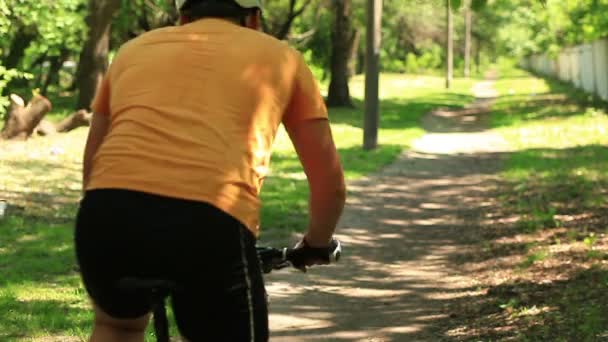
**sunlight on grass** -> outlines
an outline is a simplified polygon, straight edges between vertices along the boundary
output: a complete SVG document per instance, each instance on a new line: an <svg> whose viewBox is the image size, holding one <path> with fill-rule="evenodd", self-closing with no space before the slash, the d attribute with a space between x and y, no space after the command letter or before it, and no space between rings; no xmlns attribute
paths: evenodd
<svg viewBox="0 0 608 342"><path fill-rule="evenodd" d="M608 117L604 111L590 107L586 108L578 104L559 91L552 91L550 82L529 76L524 78L505 79L497 82L501 97L496 101L492 123L498 133L503 135L513 148L521 152L512 157L506 175L511 180L523 179L532 176L547 176L555 172L566 172L573 176L596 178L607 172L608 164L604 162L606 154L600 146L606 146L608 142ZM506 94L511 89L518 89L516 96Z"/></svg>
<svg viewBox="0 0 608 342"><path fill-rule="evenodd" d="M549 107L535 112L542 118L525 120L527 119L522 118L511 126L498 129L498 131L504 134L507 139L512 145L518 149L551 147L552 148L568 148L587 145L598 144L604 144L608 142L608 136L606 133L608 129L608 117L604 112L591 108L579 110L576 113L571 111L559 118L560 112Z"/></svg>
<svg viewBox="0 0 608 342"><path fill-rule="evenodd" d="M497 81L495 85L496 90L498 91L502 98L498 99L497 104L506 103L511 102L513 98L508 97L524 96L532 100L536 96L548 93L550 91L549 84L543 79L535 77L527 73L516 78L503 78Z"/></svg>
<svg viewBox="0 0 608 342"><path fill-rule="evenodd" d="M0 142L0 175L0 198L7 200L11 206L23 210L22 215L27 216L39 217L49 220L67 221L72 218L80 194L81 164L83 147L87 130L80 128L68 134L61 134L46 138L34 138L24 142Z"/></svg>

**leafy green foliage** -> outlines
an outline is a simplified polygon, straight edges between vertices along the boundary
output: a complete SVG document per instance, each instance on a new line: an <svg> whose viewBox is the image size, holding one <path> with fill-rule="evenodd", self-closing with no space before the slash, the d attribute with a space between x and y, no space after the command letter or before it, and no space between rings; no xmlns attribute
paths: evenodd
<svg viewBox="0 0 608 342"><path fill-rule="evenodd" d="M10 21L9 16L11 12L8 5L9 5L6 0L0 0L0 35L5 36L3 35L7 34L10 26Z"/></svg>
<svg viewBox="0 0 608 342"><path fill-rule="evenodd" d="M0 64L0 95L7 85L12 79L19 78L31 78L32 76L31 74L20 72L15 69L7 69ZM0 97L0 114L4 112L4 109L8 106L10 102L9 102L8 98L4 98ZM0 115L0 119L4 116Z"/></svg>
<svg viewBox="0 0 608 342"><path fill-rule="evenodd" d="M18 0L0 0L0 55L0 64L5 69L0 71L0 94L6 94L11 91L27 97L33 89L40 87L41 83L49 77L48 60L55 58L61 58L60 62L78 55L83 41L86 29L85 24L85 0L30 1ZM0 100L0 112L4 112L1 108L6 105L6 97ZM5 89L10 82L11 89ZM16 70L9 73L8 68Z"/></svg>
<svg viewBox="0 0 608 342"><path fill-rule="evenodd" d="M471 3L471 9L475 10L473 11L478 11L482 9L483 9L483 7L487 5L487 0L472 0Z"/></svg>
<svg viewBox="0 0 608 342"><path fill-rule="evenodd" d="M0 19L0 29L8 39L3 39L0 43L0 48L5 48L17 29L22 26L31 27L36 31L36 38L28 54L29 61L42 53L47 53L52 56L59 54L60 49L65 48L76 51L80 49L85 29L84 21L85 13L85 0L30 1L14 0L0 0L0 11L4 12L5 18L9 23L10 29L6 29L5 25Z"/></svg>
<svg viewBox="0 0 608 342"><path fill-rule="evenodd" d="M114 19L112 31L112 47L117 48L127 41L150 30L165 26L174 25L177 21L178 15L174 5L174 1L158 0L123 0L121 8L119 12Z"/></svg>
<svg viewBox="0 0 608 342"><path fill-rule="evenodd" d="M563 47L591 41L604 37L608 34L608 19L605 14L608 9L608 0L570 0L566 1L558 0L541 1L529 0L493 0L478 9L475 31L475 35L492 44L499 55L521 56L528 54L548 51L554 53Z"/></svg>

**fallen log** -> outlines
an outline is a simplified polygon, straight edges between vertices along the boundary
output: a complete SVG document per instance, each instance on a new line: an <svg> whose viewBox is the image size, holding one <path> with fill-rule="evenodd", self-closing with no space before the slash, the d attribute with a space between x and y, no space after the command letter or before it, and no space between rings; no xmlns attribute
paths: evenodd
<svg viewBox="0 0 608 342"><path fill-rule="evenodd" d="M57 133L57 130L55 126L52 122L46 120L42 120L36 128L34 133L40 136L48 136L53 135Z"/></svg>
<svg viewBox="0 0 608 342"><path fill-rule="evenodd" d="M24 100L16 94L10 94L10 100L11 104L8 112L5 118L4 127L0 133L0 137L7 140L16 139L25 140L30 137L43 118L52 108L51 102L42 95L36 94L26 106Z"/></svg>
<svg viewBox="0 0 608 342"><path fill-rule="evenodd" d="M44 136L53 135L57 133L66 133L83 126L90 126L92 119L92 113L82 110L73 113L55 125L49 121L43 119L46 114L52 109L52 104L46 97L36 94L27 106L24 100L19 96L15 94L10 94L10 106L4 121L4 125L2 131L0 131L0 138L8 140L26 140L33 134Z"/></svg>
<svg viewBox="0 0 608 342"><path fill-rule="evenodd" d="M53 135L59 133L66 133L80 127L86 127L90 126L92 119L92 113L88 112L85 110L80 110L74 113L73 113L60 122L56 124L54 124L46 120L42 120L35 130L36 134L42 136L48 136Z"/></svg>
<svg viewBox="0 0 608 342"><path fill-rule="evenodd" d="M77 128L86 126L90 126L93 114L88 112L85 110L79 110L66 118L59 123L55 127L57 132L65 133Z"/></svg>

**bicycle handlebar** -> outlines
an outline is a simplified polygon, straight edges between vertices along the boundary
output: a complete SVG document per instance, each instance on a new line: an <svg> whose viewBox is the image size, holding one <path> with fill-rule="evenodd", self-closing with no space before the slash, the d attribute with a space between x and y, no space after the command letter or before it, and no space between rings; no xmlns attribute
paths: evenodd
<svg viewBox="0 0 608 342"><path fill-rule="evenodd" d="M256 247L263 273L268 274L274 270L278 270L292 266L299 269L303 268L306 260L317 259L322 263L331 264L339 261L342 251L341 243L337 240L333 240L329 248L315 248L304 245L293 248L283 248L281 249L269 247Z"/></svg>

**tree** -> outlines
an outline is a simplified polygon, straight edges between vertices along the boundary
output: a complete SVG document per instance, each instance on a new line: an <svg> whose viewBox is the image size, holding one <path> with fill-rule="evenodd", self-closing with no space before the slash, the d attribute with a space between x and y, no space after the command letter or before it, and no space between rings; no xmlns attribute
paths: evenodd
<svg viewBox="0 0 608 342"><path fill-rule="evenodd" d="M417 73L437 70L445 65L445 23L442 19L445 12L445 1L431 1L401 0L399 1L386 1L383 5L383 33L381 54L382 58L382 70L389 72L400 72Z"/></svg>
<svg viewBox="0 0 608 342"><path fill-rule="evenodd" d="M352 26L352 0L332 0L332 8L334 15L334 20L332 29L331 62L331 79L328 92L327 105L331 107L352 107L353 105L351 100L349 87L348 83L349 79L349 61L352 56L352 49L355 42L357 34Z"/></svg>
<svg viewBox="0 0 608 342"><path fill-rule="evenodd" d="M281 40L289 39L288 38L295 20L303 15L306 10L311 7L314 1L312 0L290 0L286 6L284 1L276 1L268 5L265 9L264 22L263 20L264 31Z"/></svg>
<svg viewBox="0 0 608 342"><path fill-rule="evenodd" d="M121 0L89 0L89 14L86 20L89 29L87 39L81 52L78 67L76 84L79 90L79 94L76 109L89 108L98 86L108 66L108 57L112 19L119 9L121 4Z"/></svg>
<svg viewBox="0 0 608 342"><path fill-rule="evenodd" d="M8 48L8 53L2 61L2 65L9 69L16 68L23 59L26 50L34 40L38 34L36 25L24 23L20 20L15 20L14 24L17 29Z"/></svg>
<svg viewBox="0 0 608 342"><path fill-rule="evenodd" d="M7 83L0 91L4 95L14 92L22 92L24 96L34 86L33 82L37 82L36 86L50 85L57 81L56 75L50 75L45 66L45 61L51 61L63 55L63 51L67 51L68 55L81 49L79 45L82 40L82 34L84 30L84 20L82 20L83 0L27 1L0 0L0 55L0 64L7 70L18 70L20 75L11 77L12 81ZM36 74L38 77L25 77L29 74ZM4 107L5 101L0 100L0 107ZM5 75L0 71L0 78L6 79Z"/></svg>
<svg viewBox="0 0 608 342"><path fill-rule="evenodd" d="M178 20L178 14L173 0L133 0L129 1L124 1L118 13L112 22L112 36L110 42L111 46L118 47L127 41L136 37L148 31L163 27L175 25Z"/></svg>
<svg viewBox="0 0 608 342"><path fill-rule="evenodd" d="M450 89L453 76L453 26L452 3L453 0L446 0L446 18L447 22L446 33L446 88Z"/></svg>
<svg viewBox="0 0 608 342"><path fill-rule="evenodd" d="M470 77L471 54L472 44L472 11L470 5L465 9L465 40L464 63L464 77Z"/></svg>
<svg viewBox="0 0 608 342"><path fill-rule="evenodd" d="M379 64L381 37L382 0L368 0L367 9L368 16L367 19L367 32L366 75L365 100L364 140L363 147L368 150L376 148L378 143L379 109Z"/></svg>

